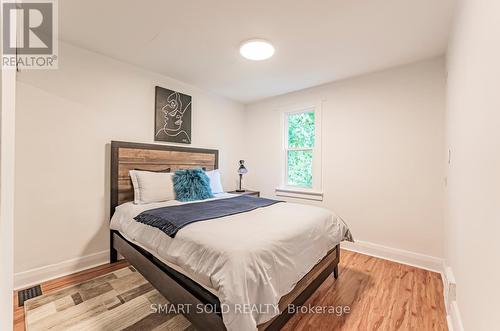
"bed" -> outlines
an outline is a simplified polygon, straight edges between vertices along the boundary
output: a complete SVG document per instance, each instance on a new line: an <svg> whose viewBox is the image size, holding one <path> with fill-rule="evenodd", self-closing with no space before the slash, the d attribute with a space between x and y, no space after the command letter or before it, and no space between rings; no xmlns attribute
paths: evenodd
<svg viewBox="0 0 500 331"><path fill-rule="evenodd" d="M175 238L171 238L155 228L133 221L133 217L144 210L180 204L176 200L149 205L134 205L132 184L128 172L135 169L159 171L168 168L172 171L199 167L209 170L218 169L218 150L122 142L111 142L111 203L110 262L117 261L118 253L126 259L172 304L190 307L204 307L204 309L185 309L184 314L197 329L210 330L240 330L244 329L279 330L291 316L288 309L288 305L301 305L331 273L337 279L340 254L339 242L343 239L350 239L349 231L340 218L331 218L324 209L302 205L283 203L242 214L191 224L179 231ZM253 304L259 304L259 313L239 314L225 311L224 307L237 302ZM267 302L275 304L264 313L261 304ZM214 199L231 199L231 194L219 194ZM325 235L325 228L332 232Z"/></svg>

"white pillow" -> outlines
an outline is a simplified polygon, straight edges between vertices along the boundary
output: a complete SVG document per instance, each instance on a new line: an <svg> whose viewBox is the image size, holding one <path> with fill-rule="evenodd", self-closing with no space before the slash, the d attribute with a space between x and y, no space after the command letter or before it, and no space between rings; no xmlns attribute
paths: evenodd
<svg viewBox="0 0 500 331"><path fill-rule="evenodd" d="M143 204L173 200L175 199L175 193L173 183L173 173L163 173L146 171L130 170L129 172L134 188L134 204Z"/></svg>
<svg viewBox="0 0 500 331"><path fill-rule="evenodd" d="M221 182L221 178L219 170L215 169L217 170L207 171L205 172L208 177L209 177L210 181L210 187L212 191L213 194L222 193L224 192Z"/></svg>

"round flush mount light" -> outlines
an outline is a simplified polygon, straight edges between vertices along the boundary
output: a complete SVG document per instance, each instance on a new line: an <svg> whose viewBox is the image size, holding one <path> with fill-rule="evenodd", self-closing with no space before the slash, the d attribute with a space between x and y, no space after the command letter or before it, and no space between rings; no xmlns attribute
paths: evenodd
<svg viewBox="0 0 500 331"><path fill-rule="evenodd" d="M248 40L242 43L240 47L240 54L245 58L251 60L258 61L265 60L273 56L275 50L272 44L266 40L260 39L251 39L253 40Z"/></svg>

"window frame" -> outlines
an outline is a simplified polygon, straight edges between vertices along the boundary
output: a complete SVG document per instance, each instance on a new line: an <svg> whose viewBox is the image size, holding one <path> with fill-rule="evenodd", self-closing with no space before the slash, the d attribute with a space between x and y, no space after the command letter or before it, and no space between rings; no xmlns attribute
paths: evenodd
<svg viewBox="0 0 500 331"><path fill-rule="evenodd" d="M282 196L307 199L312 200L323 200L322 183L321 128L321 103L297 105L293 107L289 107L282 109L282 137L283 141L282 146L282 173L281 184L276 190L277 196ZM314 112L315 123L314 130L314 144L313 148L289 148L288 143L288 120L290 115L299 114L309 112ZM288 150L312 150L312 187L307 187L288 184Z"/></svg>
<svg viewBox="0 0 500 331"><path fill-rule="evenodd" d="M284 131L285 136L284 141L284 153L285 165L283 186L289 188L301 190L306 189L306 190L314 188L314 177L315 179L314 166L315 154L314 152L316 144L316 113L314 108L310 108L305 110L297 111L287 112L283 115L285 116L284 123ZM314 144L312 148L303 148L289 147L289 116L296 115L306 113L310 113L314 113ZM312 151L312 169L311 169L313 181L311 184L311 187L296 185L290 185L289 182L288 170L289 168L288 161L288 157L289 151Z"/></svg>

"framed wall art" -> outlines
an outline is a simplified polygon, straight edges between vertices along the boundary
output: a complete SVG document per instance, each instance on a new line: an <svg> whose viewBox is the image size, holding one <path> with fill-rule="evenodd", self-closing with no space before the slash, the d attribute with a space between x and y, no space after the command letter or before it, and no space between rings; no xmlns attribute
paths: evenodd
<svg viewBox="0 0 500 331"><path fill-rule="evenodd" d="M188 95L168 89L157 86L155 88L155 136L154 140L157 141L191 144L191 126L192 104L192 97Z"/></svg>

